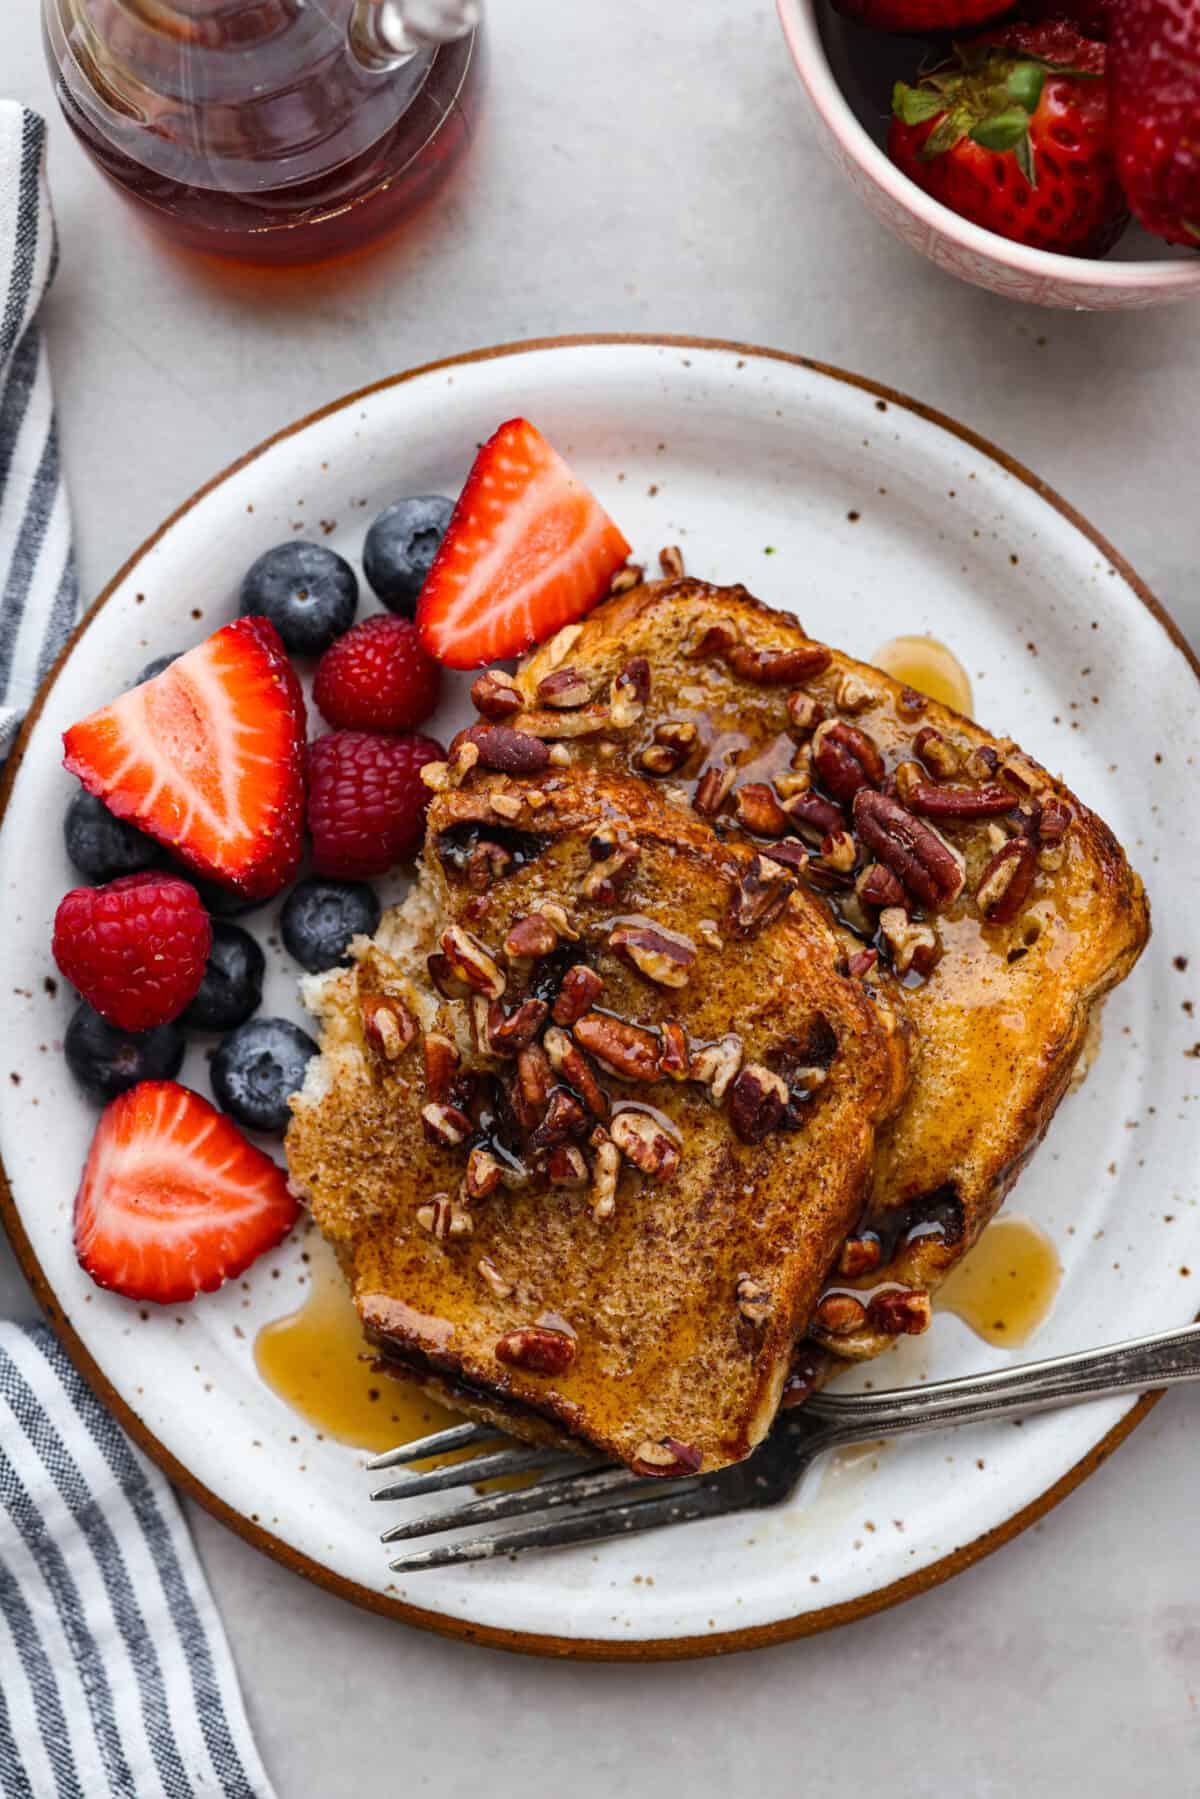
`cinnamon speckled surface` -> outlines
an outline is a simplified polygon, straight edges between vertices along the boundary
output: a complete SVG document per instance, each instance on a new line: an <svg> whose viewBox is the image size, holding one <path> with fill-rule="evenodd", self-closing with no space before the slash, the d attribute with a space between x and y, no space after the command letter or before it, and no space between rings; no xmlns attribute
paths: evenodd
<svg viewBox="0 0 1200 1799"><path fill-rule="evenodd" d="M78 153L54 111L31 0L8 23L0 84L47 112L64 259L47 317L86 593L95 592L136 544L194 487L276 426L381 373L481 343L568 330L667 330L745 338L843 363L945 408L1030 464L1104 529L1184 625L1200 632L1200 529L1194 508L1194 399L1200 364L1196 310L1108 316L1046 315L956 284L885 236L818 152L768 4L658 7L616 0L577 21L550 0L495 0L491 94L473 157L443 201L371 264L294 283L214 287L147 242ZM452 1645L350 1609L259 1556L193 1508L190 1516L229 1631L266 1762L284 1799L425 1790L445 1799L558 1792L568 1781L577 1799L627 1792L967 1795L1181 1793L1193 1787L1200 1740L1200 1615L1193 1544L1200 1392L1170 1395L1113 1461L1032 1532L937 1592L836 1634L722 1662L650 1668L553 1665ZM23 1316L33 1305L5 1250L0 1253L0 1310Z"/></svg>

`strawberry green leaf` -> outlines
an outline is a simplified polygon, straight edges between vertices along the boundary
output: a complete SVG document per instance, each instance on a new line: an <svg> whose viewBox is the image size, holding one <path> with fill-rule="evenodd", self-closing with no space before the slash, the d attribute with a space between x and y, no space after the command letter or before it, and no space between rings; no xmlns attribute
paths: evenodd
<svg viewBox="0 0 1200 1799"><path fill-rule="evenodd" d="M920 148L920 159L928 161L948 152L967 135L969 120L964 114L964 108L958 107L948 112L934 127Z"/></svg>
<svg viewBox="0 0 1200 1799"><path fill-rule="evenodd" d="M903 123L910 126L918 125L945 111L945 102L939 94L910 86L898 81L894 85L892 102L894 115Z"/></svg>
<svg viewBox="0 0 1200 1799"><path fill-rule="evenodd" d="M1046 69L1033 62L1023 61L1014 65L1007 76L1006 89L1008 96L1030 116L1036 111L1046 78Z"/></svg>
<svg viewBox="0 0 1200 1799"><path fill-rule="evenodd" d="M1032 140L1027 132L1016 146L1015 152L1016 160L1021 173L1031 188L1037 188L1037 172Z"/></svg>
<svg viewBox="0 0 1200 1799"><path fill-rule="evenodd" d="M1029 115L1024 107L1016 106L994 114L978 123L969 133L972 141L989 150L1003 152L1016 149L1028 135Z"/></svg>

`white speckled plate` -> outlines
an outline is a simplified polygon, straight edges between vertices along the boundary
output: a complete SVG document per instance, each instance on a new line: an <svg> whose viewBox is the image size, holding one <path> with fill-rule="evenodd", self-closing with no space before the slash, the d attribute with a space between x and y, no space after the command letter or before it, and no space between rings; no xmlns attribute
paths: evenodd
<svg viewBox="0 0 1200 1799"><path fill-rule="evenodd" d="M357 560L366 523L400 493L458 490L479 441L515 412L531 415L592 484L646 561L667 541L682 544L692 573L747 584L765 600L796 609L809 630L863 656L897 632L933 633L967 663L983 722L1011 731L1100 811L1128 847L1152 894L1156 935L1135 974L1107 1005L1102 1051L1083 1090L1065 1102L1014 1203L1052 1234L1065 1272L1056 1305L1027 1354L1052 1354L1181 1322L1195 1314L1200 1275L1196 1116L1200 1109L1199 1023L1186 1008L1200 984L1200 840L1179 823L1193 817L1198 736L1197 670L1166 617L1104 542L1030 475L947 420L838 371L732 345L621 340L515 346L415 372L343 401L264 445L194 498L140 551L98 602L46 690L12 771L0 836L0 981L6 1020L0 1071L0 1146L7 1175L6 1221L26 1271L84 1371L154 1457L237 1530L282 1560L366 1605L467 1637L556 1654L675 1655L746 1646L848 1620L933 1584L1003 1541L1071 1489L1136 1421L1140 1408L1122 1401L891 1447L875 1458L814 1475L788 1507L545 1558L390 1581L359 1453L315 1436L257 1377L252 1354L256 1327L293 1307L304 1270L295 1240L258 1263L247 1281L179 1310L140 1310L91 1286L71 1253L70 1207L96 1113L71 1085L58 1048L71 1002L48 985L50 917L71 876L57 828L72 785L59 765L61 730L129 681L148 657L189 644L232 616L240 574L263 549L303 528ZM946 1314L872 1373L896 1381L1002 1365L1008 1358ZM296 1011L292 972L271 947L269 1008ZM184 1078L208 1090L202 1050L193 1048ZM265 940L276 919L272 906L250 916ZM439 723L451 729L462 688Z"/></svg>

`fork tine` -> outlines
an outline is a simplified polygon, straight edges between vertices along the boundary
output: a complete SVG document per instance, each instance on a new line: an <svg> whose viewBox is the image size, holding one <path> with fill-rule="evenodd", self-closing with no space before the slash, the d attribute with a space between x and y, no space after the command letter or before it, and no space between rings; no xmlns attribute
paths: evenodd
<svg viewBox="0 0 1200 1799"><path fill-rule="evenodd" d="M626 1488L631 1492L644 1488L645 1481L621 1465L545 1478L524 1490L498 1493L439 1512L425 1515L392 1526L381 1535L381 1542L386 1543L439 1533L473 1524L482 1524L539 1511L549 1511L567 1504L581 1503L604 1496L614 1497Z"/></svg>
<svg viewBox="0 0 1200 1799"><path fill-rule="evenodd" d="M370 1497L376 1501L414 1498L427 1493L443 1491L461 1486L477 1484L483 1480L532 1471L546 1471L553 1467L568 1469L577 1465L577 1458L564 1456L562 1452L545 1448L510 1448L475 1457L463 1462L422 1473L403 1475L400 1480L373 1492Z"/></svg>
<svg viewBox="0 0 1200 1799"><path fill-rule="evenodd" d="M491 1427L468 1422L395 1447L370 1459L366 1464L367 1470L373 1472L450 1452L486 1441L496 1441L502 1433Z"/></svg>
<svg viewBox="0 0 1200 1799"><path fill-rule="evenodd" d="M391 1571L402 1574L502 1557L508 1558L556 1547L602 1541L662 1526L692 1522L729 1509L728 1497L719 1489L697 1482L678 1497L658 1495L580 1515L576 1514L495 1535L469 1538L402 1555L389 1564Z"/></svg>

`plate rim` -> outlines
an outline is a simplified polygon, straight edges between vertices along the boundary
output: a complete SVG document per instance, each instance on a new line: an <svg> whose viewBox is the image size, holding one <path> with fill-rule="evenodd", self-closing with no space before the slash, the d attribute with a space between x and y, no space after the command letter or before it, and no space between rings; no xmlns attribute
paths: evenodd
<svg viewBox="0 0 1200 1799"><path fill-rule="evenodd" d="M108 1379L67 1318L22 1226L3 1160L0 1155L0 1217L19 1264L45 1316L82 1377L142 1451L179 1487L227 1528L290 1571L361 1607L462 1642L552 1658L604 1661L668 1661L722 1655L806 1637L887 1610L946 1581L998 1549L1048 1513L1102 1465L1158 1403L1162 1393L1143 1395L1090 1451L1033 1500L999 1524L919 1570L850 1600L762 1625L708 1634L627 1641L559 1636L474 1623L410 1603L339 1574L250 1519L211 1490L164 1446ZM581 333L506 342L426 362L371 382L325 404L266 437L195 490L132 553L86 609L37 691L0 781L0 822L2 826L30 737L57 678L91 622L135 568L194 506L279 443L375 394L437 372L530 353L612 346L711 351L797 367L886 401L948 433L1031 489L1095 546L1151 614L1200 682L1200 659L1171 615L1120 553L1086 517L1022 463L958 420L881 382L805 355L732 340L689 334L633 333Z"/></svg>

